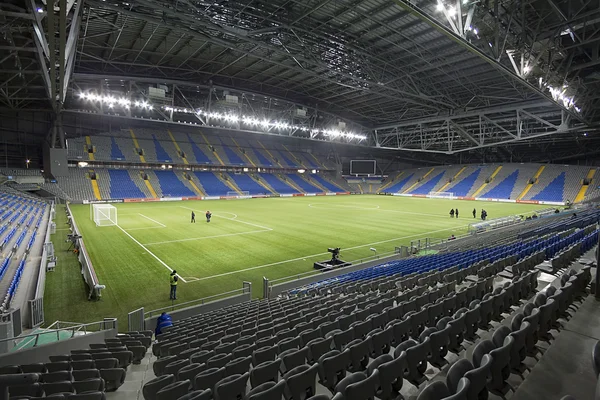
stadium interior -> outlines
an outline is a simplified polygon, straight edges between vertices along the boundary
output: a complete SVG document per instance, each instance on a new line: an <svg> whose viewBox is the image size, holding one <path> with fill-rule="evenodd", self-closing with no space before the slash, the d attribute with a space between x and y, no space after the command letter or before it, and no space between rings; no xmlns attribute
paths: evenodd
<svg viewBox="0 0 600 400"><path fill-rule="evenodd" d="M37 399L104 400L600 400L600 277L597 273L600 245L600 0L177 0L3 0L0 9L0 400Z"/></svg>

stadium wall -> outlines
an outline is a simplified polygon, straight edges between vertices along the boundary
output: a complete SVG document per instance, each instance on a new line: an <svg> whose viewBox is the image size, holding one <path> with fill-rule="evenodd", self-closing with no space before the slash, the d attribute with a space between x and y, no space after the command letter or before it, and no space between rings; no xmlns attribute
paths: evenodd
<svg viewBox="0 0 600 400"><path fill-rule="evenodd" d="M479 201L496 202L516 203L529 204L552 205L565 205L565 202L540 201L534 200L518 200L508 199L486 198L460 197L457 197L454 199L461 200ZM397 193L378 193L381 195L388 195L405 197L428 198L434 198L437 196L427 195L420 195Z"/></svg>

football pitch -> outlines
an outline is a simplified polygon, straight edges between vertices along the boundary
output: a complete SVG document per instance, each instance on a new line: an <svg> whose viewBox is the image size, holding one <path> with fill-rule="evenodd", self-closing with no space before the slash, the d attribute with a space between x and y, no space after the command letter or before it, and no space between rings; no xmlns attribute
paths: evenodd
<svg viewBox="0 0 600 400"><path fill-rule="evenodd" d="M90 205L71 205L72 210L101 284L107 285L99 302L86 302L82 287L73 288L79 272L74 268L67 274L49 276L46 287L46 306L52 308L50 323L57 319L79 322L97 321L105 317L118 317L121 322L120 330L126 329L126 313L143 306L146 311L169 305L169 270L175 270L182 278L178 286L177 303L193 300L241 288L243 280L252 282L254 297L262 295L262 278L277 279L314 271L313 262L329 259L328 247L341 247L341 259L352 262L373 256L373 248L380 254L393 252L396 246L407 245L413 240L428 238L441 239L466 233L469 224L478 221L473 219L472 210L486 208L489 218L527 213L544 207L537 205L362 195L276 198L221 201L195 201L117 204L118 226L97 227L90 217ZM449 208L459 208L460 218L449 218ZM209 224L203 216L208 209L214 216ZM196 213L196 223L190 223L191 211ZM61 268L61 253L57 268Z"/></svg>

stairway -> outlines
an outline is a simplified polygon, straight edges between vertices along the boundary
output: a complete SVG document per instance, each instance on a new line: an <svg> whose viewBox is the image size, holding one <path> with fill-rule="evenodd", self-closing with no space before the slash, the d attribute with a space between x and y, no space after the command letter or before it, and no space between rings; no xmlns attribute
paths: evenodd
<svg viewBox="0 0 600 400"><path fill-rule="evenodd" d="M586 180L579 191L576 197L575 198L574 203L578 203L582 201L584 199L590 184L593 182L593 178L596 172L595 168L591 169L590 169L586 177Z"/></svg>
<svg viewBox="0 0 600 400"><path fill-rule="evenodd" d="M242 195L242 193L233 180L228 174L224 173L215 173L216 176L227 186L232 190L230 191L235 191L238 195Z"/></svg>
<svg viewBox="0 0 600 400"><path fill-rule="evenodd" d="M534 184L536 184L540 175L541 175L546 167L547 166L543 165L538 168L538 169L536 173L532 178L531 182L526 185L526 186L521 193L517 198L517 200L522 200L527 194L530 191Z"/></svg>
<svg viewBox="0 0 600 400"><path fill-rule="evenodd" d="M497 167L489 178L489 182L484 181L484 183L475 191L471 197L475 198L486 188L489 183L493 182L493 181L496 176L500 171L503 167L501 165Z"/></svg>
<svg viewBox="0 0 600 400"><path fill-rule="evenodd" d="M432 168L424 175L409 187L401 193L405 194L409 193L418 185L422 182L433 172L435 168Z"/></svg>
<svg viewBox="0 0 600 400"><path fill-rule="evenodd" d="M444 192L448 187L450 185L454 182L455 182L458 177L462 174L467 167L468 166L463 166L452 178L452 180L450 180L439 189L438 192Z"/></svg>
<svg viewBox="0 0 600 400"><path fill-rule="evenodd" d="M256 182L264 188L269 192L276 194L276 191L266 182L262 179L256 175L252 174L248 175Z"/></svg>
<svg viewBox="0 0 600 400"><path fill-rule="evenodd" d="M141 148L133 130L134 129L130 129L130 134L133 141L134 146L136 150ZM146 161L143 154L138 154L139 156L140 162L145 163Z"/></svg>

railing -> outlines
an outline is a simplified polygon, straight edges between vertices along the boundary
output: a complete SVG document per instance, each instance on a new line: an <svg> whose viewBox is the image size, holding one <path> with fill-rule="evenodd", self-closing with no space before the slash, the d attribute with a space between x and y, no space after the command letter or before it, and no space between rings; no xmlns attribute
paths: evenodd
<svg viewBox="0 0 600 400"><path fill-rule="evenodd" d="M146 312L144 312L144 319L151 318L154 316L159 315L163 312L174 311L184 308L195 306L200 306L217 299L225 298L241 294L250 293L251 289L251 286L249 282L244 282L242 288L230 291L217 294L202 298L181 303L172 303L172 305L160 308Z"/></svg>
<svg viewBox="0 0 600 400"><path fill-rule="evenodd" d="M56 321L47 328L34 333L10 338L0 339L0 348L6 343L12 343L12 348L21 345L21 348L35 347L39 344L41 335L46 337L56 335L56 341L67 340L76 336L107 330L117 329L117 318L107 318L106 320L83 324L61 321Z"/></svg>
<svg viewBox="0 0 600 400"><path fill-rule="evenodd" d="M33 328L39 326L44 323L44 319L43 300L46 276L47 268L48 256L46 244L51 242L51 225L56 211L54 201L51 205L49 218L44 239L44 243L40 263L34 298L28 302L29 312L29 328Z"/></svg>
<svg viewBox="0 0 600 400"><path fill-rule="evenodd" d="M79 248L79 254L78 258L82 268L81 271L85 281L89 288L88 300L94 298L98 299L101 295L101 290L105 288L105 286L100 284L97 277L92 263L85 246L83 239L77 239L77 245ZM77 235L81 235L68 203L66 205L69 214L73 229L73 234Z"/></svg>

